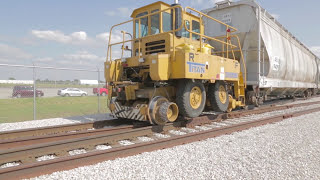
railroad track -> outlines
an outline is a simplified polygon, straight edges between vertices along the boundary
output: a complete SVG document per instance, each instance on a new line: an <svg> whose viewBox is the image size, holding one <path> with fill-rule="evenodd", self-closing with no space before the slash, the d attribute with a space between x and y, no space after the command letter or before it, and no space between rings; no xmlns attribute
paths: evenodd
<svg viewBox="0 0 320 180"><path fill-rule="evenodd" d="M112 128L106 128L115 130L99 134L83 135L76 137L63 140L53 141L31 145L23 146L19 146L9 149L4 149L0 151L0 164L13 163L20 164L19 166L0 169L0 179L15 179L33 177L42 174L50 173L55 171L68 169L112 159L128 156L143 152L170 147L195 141L243 130L248 128L282 120L288 118L314 112L320 111L320 102L305 103L292 105L265 107L253 110L236 112L224 114L204 116L162 126L150 126L134 129L127 127L123 127L123 130ZM277 115L271 117L253 120L236 120L237 117L274 111L284 110L292 108L297 108L291 112ZM87 153L75 155L71 155L73 151L80 151L81 149ZM46 156L54 156L55 158L51 160L39 161ZM130 140L126 147L118 142L124 142L124 140ZM299 110L298 107L309 107L305 110ZM150 142L145 142L138 139L144 139L150 140ZM104 150L98 149L101 146L105 146ZM165 134L158 134L160 132Z"/></svg>
<svg viewBox="0 0 320 180"><path fill-rule="evenodd" d="M126 131L134 128L147 126L148 124L144 123L140 123L133 125L127 125L121 126L119 125L128 124L132 124L132 121L128 121L123 119L121 120L113 120L101 121L86 123L74 124L57 126L53 126L41 128L36 128L19 130L11 131L0 133L0 150L15 148L32 145L57 141L62 140L72 139L91 136L103 134L108 134L117 132ZM269 105L261 107L257 109L245 111L237 111L230 113L226 113L215 115L208 116L204 116L197 118L189 119L189 121L185 121L176 123L175 126L182 126L191 127L204 124L211 123L213 119L216 121L220 121L225 119L236 118L242 116L255 114L259 114L272 111L278 110L282 110L297 107L310 105L315 103L301 103L303 104L280 106L275 106L276 104ZM106 128L102 128L107 126L120 126L121 127ZM5 137L6 134L9 137Z"/></svg>
<svg viewBox="0 0 320 180"><path fill-rule="evenodd" d="M115 119L111 120L106 120L83 123L79 123L69 124L64 125L50 126L38 128L32 128L17 130L8 131L0 132L0 140L14 139L18 138L29 137L46 135L63 133L81 131L93 129L97 129L102 128L106 126L117 126L125 124L132 124L132 122L124 119Z"/></svg>
<svg viewBox="0 0 320 180"><path fill-rule="evenodd" d="M124 119L114 119L112 120L107 120L91 122L83 123L79 123L63 125L51 126L36 128L32 128L17 130L8 131L0 132L0 141L10 141L10 139L19 139L19 138L23 139L32 137L52 135L53 134L55 135L60 134L77 132L103 128L103 127L107 126L114 127L112 126L117 126L125 124L130 125L132 124L132 121ZM271 108L274 106L278 105L282 105L289 102L293 102L295 100L290 99L288 100L272 100L268 101L263 105L259 108L249 112L246 114L251 114L255 112L256 111L258 112L262 110L266 110L263 108ZM143 126L146 124L142 123L139 123L135 125L138 126ZM234 112L228 114L239 114L239 110ZM251 107L251 110L255 108ZM283 108L282 106L280 109Z"/></svg>

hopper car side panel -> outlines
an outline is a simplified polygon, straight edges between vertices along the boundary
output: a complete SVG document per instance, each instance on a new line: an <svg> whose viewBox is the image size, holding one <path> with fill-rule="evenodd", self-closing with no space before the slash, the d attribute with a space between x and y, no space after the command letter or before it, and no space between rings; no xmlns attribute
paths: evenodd
<svg viewBox="0 0 320 180"><path fill-rule="evenodd" d="M257 92L262 92L263 95L285 95L300 94L308 90L313 90L318 88L319 80L319 71L320 67L319 60L310 50L299 41L287 30L278 22L265 10L258 5L254 0L243 0L236 2L226 3L210 9L202 10L207 14L237 28L246 62L247 68L247 77L248 87ZM214 24L207 21L205 33L211 36L219 36L224 35L225 30L220 28L218 24ZM221 50L215 43L211 42L217 51Z"/></svg>

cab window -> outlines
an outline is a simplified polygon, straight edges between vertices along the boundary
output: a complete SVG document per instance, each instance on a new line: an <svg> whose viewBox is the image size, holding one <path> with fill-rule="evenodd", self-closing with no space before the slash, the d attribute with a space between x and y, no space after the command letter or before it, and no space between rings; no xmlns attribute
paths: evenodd
<svg viewBox="0 0 320 180"><path fill-rule="evenodd" d="M159 24L160 19L160 15L159 14L155 14L151 16L151 35L158 34L160 31L160 22ZM160 11L157 9L152 11L150 12L153 13Z"/></svg>
<svg viewBox="0 0 320 180"><path fill-rule="evenodd" d="M190 38L190 33L186 30L184 26L182 26L182 32L181 36L183 37ZM186 26L189 31L190 29L190 23L187 19L186 21Z"/></svg>
<svg viewBox="0 0 320 180"><path fill-rule="evenodd" d="M162 18L163 28L162 26L163 32L167 32L172 30L172 15L170 13L164 12L162 14Z"/></svg>
<svg viewBox="0 0 320 180"><path fill-rule="evenodd" d="M198 21L192 20L192 31L198 33L200 33L200 23ZM200 38L200 36L195 34L192 34L192 39L195 40L199 40Z"/></svg>
<svg viewBox="0 0 320 180"><path fill-rule="evenodd" d="M148 17L145 17L140 19L140 33L141 37L144 37L148 35ZM139 36L139 20L136 20L135 23L135 38L138 38ZM141 13L136 16L137 18L148 14L148 12L145 12Z"/></svg>

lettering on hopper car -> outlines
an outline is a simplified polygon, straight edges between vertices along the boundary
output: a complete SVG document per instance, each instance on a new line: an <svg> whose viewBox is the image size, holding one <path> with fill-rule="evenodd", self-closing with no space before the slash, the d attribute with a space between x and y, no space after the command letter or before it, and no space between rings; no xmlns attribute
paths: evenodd
<svg viewBox="0 0 320 180"><path fill-rule="evenodd" d="M275 71L279 71L280 69L281 60L280 57L276 56L275 56L273 60L272 70L273 69Z"/></svg>
<svg viewBox="0 0 320 180"><path fill-rule="evenodd" d="M199 73L201 74L205 73L205 67L206 65L201 63L189 62L187 62L189 68L188 68L190 73Z"/></svg>

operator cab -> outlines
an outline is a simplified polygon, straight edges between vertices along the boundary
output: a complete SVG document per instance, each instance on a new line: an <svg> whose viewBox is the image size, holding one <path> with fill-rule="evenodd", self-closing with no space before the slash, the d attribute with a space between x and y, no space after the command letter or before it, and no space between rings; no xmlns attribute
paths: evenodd
<svg viewBox="0 0 320 180"><path fill-rule="evenodd" d="M184 10L177 4L170 5L160 1L155 3L134 10L131 16L134 19L133 28L134 39L138 39L134 43L134 56L139 56L139 37L141 42L140 47L140 56L156 53L170 53L167 51L172 51L172 49L166 47L165 39L171 41L173 34L175 34L174 38L181 39L176 41L180 43L174 43L178 46L183 43L194 44L199 47L200 36L189 32L185 28L187 26L188 30L196 33L203 34L204 30L203 24L200 24L200 18L190 13L185 12L182 16ZM178 8L168 9L175 6ZM171 37L164 38L166 35ZM185 21L186 25L183 24ZM182 29L179 31L175 30ZM162 38L161 40L158 37Z"/></svg>

